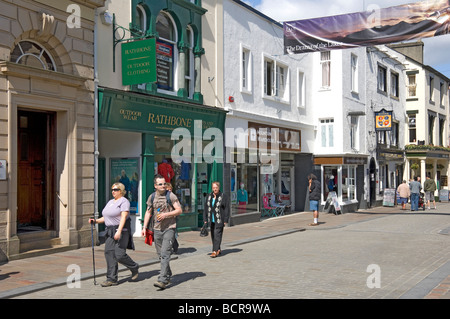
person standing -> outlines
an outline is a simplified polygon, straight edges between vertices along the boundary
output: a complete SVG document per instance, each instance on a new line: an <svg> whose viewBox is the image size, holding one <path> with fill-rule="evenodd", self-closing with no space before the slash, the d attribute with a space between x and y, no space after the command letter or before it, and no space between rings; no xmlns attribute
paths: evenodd
<svg viewBox="0 0 450 319"><path fill-rule="evenodd" d="M318 207L321 196L321 188L320 183L317 179L317 177L313 174L309 174L308 177L309 184L308 188L309 190L309 194L310 210L313 211L313 223L309 224L309 226L315 226L319 225L318 221L319 215L318 211Z"/></svg>
<svg viewBox="0 0 450 319"><path fill-rule="evenodd" d="M221 252L221 245L223 233L223 228L227 225L230 214L229 200L228 196L220 191L220 183L216 181L212 183L212 191L207 197L204 208L203 215L204 223L210 223L210 228L213 250L210 256L212 258L219 256Z"/></svg>
<svg viewBox="0 0 450 319"><path fill-rule="evenodd" d="M157 281L154 286L161 289L165 289L169 285L172 274L170 266L170 259L172 252L175 239L176 223L176 217L182 213L181 206L177 197L171 191L169 195L170 203L168 201L166 195L166 179L161 175L157 174L154 178L154 186L156 191L149 196L146 203L147 209L145 214L142 232L142 236L145 237L145 231L151 221L154 234L154 239L155 247L161 263L161 267L160 274ZM153 214L153 218L150 222L150 220Z"/></svg>
<svg viewBox="0 0 450 319"><path fill-rule="evenodd" d="M131 231L131 221L129 217L130 205L129 201L125 196L126 191L125 186L121 183L114 183L112 186L112 192L113 198L106 205L102 212L102 217L98 219L89 219L89 223L104 223L106 227L105 242L105 250L104 252L107 264L107 280L100 285L104 287L117 285L118 277L118 263L120 263L128 268L131 272L131 280L137 280L139 265L130 258L126 253L127 248L134 250L134 246Z"/></svg>
<svg viewBox="0 0 450 319"><path fill-rule="evenodd" d="M402 203L402 210L405 210L406 208L406 204L410 195L410 189L408 185L406 184L406 180L403 180L402 184L399 185L397 189L397 192L399 193L400 201L401 205Z"/></svg>
<svg viewBox="0 0 450 319"><path fill-rule="evenodd" d="M424 183L424 189L426 201L427 201L428 209L430 209L431 203L431 201L433 201L434 207L435 210L436 208L435 196L434 194L437 188L434 179L431 179L430 174L429 172L426 177L426 179Z"/></svg>
<svg viewBox="0 0 450 319"><path fill-rule="evenodd" d="M421 184L418 181L418 177L414 177L414 179L410 184L409 186L411 195L411 211L417 211L418 209L419 200L420 192L422 188Z"/></svg>

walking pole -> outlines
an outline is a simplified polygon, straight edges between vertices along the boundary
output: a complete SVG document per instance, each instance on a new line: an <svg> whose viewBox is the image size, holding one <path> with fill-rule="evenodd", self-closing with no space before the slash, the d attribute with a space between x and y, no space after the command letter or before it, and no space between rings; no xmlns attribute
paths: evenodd
<svg viewBox="0 0 450 319"><path fill-rule="evenodd" d="M91 231L92 247L92 251L93 265L94 281L94 285L96 285L95 270L95 265L94 248L94 230L93 232L95 220L95 215L91 223Z"/></svg>

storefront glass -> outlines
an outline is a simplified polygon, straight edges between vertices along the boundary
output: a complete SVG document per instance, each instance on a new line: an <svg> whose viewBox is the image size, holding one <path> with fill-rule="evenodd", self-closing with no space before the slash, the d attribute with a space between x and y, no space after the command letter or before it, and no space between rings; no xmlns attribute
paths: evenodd
<svg viewBox="0 0 450 319"><path fill-rule="evenodd" d="M330 192L334 191L338 197L341 202L344 202L356 199L356 165L338 165L336 166L323 166L323 176L322 180L324 181L322 188L323 200L326 201Z"/></svg>

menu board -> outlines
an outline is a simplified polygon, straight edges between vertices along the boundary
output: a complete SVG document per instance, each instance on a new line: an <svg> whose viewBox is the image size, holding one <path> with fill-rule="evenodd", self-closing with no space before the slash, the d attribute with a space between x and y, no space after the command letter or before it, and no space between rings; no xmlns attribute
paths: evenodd
<svg viewBox="0 0 450 319"><path fill-rule="evenodd" d="M385 189L384 191L383 202L383 206L388 206L393 207L395 203L396 191L395 189Z"/></svg>

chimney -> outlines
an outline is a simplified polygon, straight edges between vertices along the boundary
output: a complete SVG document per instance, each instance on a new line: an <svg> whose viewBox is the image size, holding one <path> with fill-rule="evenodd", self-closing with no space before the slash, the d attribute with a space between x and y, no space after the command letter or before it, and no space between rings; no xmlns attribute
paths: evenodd
<svg viewBox="0 0 450 319"><path fill-rule="evenodd" d="M389 48L393 49L410 58L422 64L423 64L424 58L424 43L420 40L416 42L402 43L388 45Z"/></svg>

